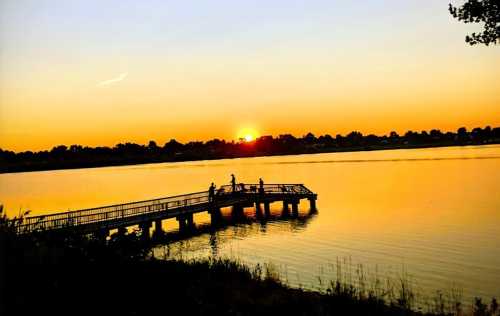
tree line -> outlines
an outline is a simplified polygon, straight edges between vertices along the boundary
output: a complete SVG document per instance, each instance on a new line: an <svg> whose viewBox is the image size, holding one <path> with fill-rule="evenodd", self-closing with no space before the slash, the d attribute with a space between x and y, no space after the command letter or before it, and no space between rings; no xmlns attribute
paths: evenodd
<svg viewBox="0 0 500 316"><path fill-rule="evenodd" d="M163 145L158 145L155 141L151 141L146 145L131 143L120 143L113 147L92 147L77 145L66 146L62 145L56 146L49 150L35 152L27 151L17 153L0 149L0 172L12 172L92 167L163 162L169 162L216 159L261 156L332 152L402 148L415 148L445 146L493 144L500 143L500 127L492 128L488 126L484 128L475 128L469 131L463 127L459 128L456 132L442 132L437 129L419 132L409 131L402 136L393 131L388 135L379 136L371 134L365 135L358 131L353 131L346 135L340 135L332 136L328 134L319 136L309 133L301 137L296 137L290 134L282 134L277 137L269 136L262 136L251 142L246 142L242 139L228 142L224 140L214 139L205 142L197 141L182 143L172 139Z"/></svg>

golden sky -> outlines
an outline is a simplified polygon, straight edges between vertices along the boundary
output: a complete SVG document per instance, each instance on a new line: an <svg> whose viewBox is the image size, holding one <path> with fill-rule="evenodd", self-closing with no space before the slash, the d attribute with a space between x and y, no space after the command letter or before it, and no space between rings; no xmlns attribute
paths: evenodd
<svg viewBox="0 0 500 316"><path fill-rule="evenodd" d="M316 134L344 134L356 129L364 133L386 134L392 130L398 131L432 129L455 130L459 127L500 126L500 47L471 47L464 42L465 35L477 28L459 23L449 16L446 2L381 0L356 3L345 1L274 1L258 3L247 1L140 1L7 1L0 3L0 148L17 151L47 149L59 144L108 145L129 141L143 143L153 139L160 145L173 138L183 141L219 138L236 139L244 128L254 129L259 135L291 133L300 136L310 131Z"/></svg>

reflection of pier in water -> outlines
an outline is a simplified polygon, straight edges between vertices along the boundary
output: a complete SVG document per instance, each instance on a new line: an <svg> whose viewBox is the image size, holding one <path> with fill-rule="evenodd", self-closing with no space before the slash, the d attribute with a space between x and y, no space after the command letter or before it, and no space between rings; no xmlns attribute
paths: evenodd
<svg viewBox="0 0 500 316"><path fill-rule="evenodd" d="M292 232L297 232L306 229L307 226L318 214L316 210L300 211L294 214L285 211L281 209L274 209L266 216L259 216L258 211L248 212L235 217L233 212L223 212L221 220L217 224L213 223L205 223L194 226L188 230L177 230L163 234L162 236L155 236L155 242L164 246L159 248L167 258L176 257L186 251L198 250L206 248L207 244L211 249L211 257L218 257L218 249L222 243L234 238L243 239L253 235L264 234L267 232L268 224L272 225L289 223L289 225L280 225L280 227ZM209 238L196 246L192 243L194 238L207 236ZM231 238L219 238L220 234L230 230L232 234ZM170 247L173 243L179 248L175 251Z"/></svg>
<svg viewBox="0 0 500 316"><path fill-rule="evenodd" d="M30 216L15 222L18 232L22 234L37 232L74 232L84 234L93 234L99 239L106 239L112 230L118 230L118 234L124 234L129 227L138 225L144 238L149 238L150 230L154 223L156 234L160 235L164 233L162 227L162 220L173 218L177 220L181 231L190 230L194 225L194 214L205 212L210 214L211 222L215 226L224 220L220 209L230 207L233 219L244 218L244 208L255 207L257 218L265 218L270 216L271 203L282 202L282 216L297 216L300 200L305 199L309 200L310 210L315 211L317 195L302 184L241 184L230 186L222 186L216 191L210 193L206 191L144 201L134 202L74 211L65 212L39 216Z"/></svg>

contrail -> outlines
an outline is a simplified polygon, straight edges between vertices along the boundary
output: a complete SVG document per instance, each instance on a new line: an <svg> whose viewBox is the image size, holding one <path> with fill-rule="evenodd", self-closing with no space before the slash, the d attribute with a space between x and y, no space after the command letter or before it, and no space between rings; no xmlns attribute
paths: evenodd
<svg viewBox="0 0 500 316"><path fill-rule="evenodd" d="M128 72L127 72L119 75L118 77L103 81L99 83L98 82L98 86L104 86L112 84L123 80L128 74Z"/></svg>

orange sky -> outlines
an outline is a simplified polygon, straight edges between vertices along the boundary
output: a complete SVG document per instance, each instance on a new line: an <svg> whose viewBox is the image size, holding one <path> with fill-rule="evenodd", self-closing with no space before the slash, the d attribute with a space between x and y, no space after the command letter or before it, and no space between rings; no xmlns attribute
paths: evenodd
<svg viewBox="0 0 500 316"><path fill-rule="evenodd" d="M472 29L453 20L447 12L446 4L381 0L363 4L315 1L302 4L280 1L254 7L245 1L237 4L227 1L217 1L212 5L205 4L143 1L139 4L126 1L120 6L90 1L69 5L54 1L4 1L0 7L0 148L17 151L47 149L59 144L110 145L127 141L143 143L153 139L161 145L172 138L184 141L217 138L236 139L244 128L253 128L259 135L291 133L300 136L310 131L316 134L344 134L356 129L364 133L386 134L392 130L398 131L432 129L455 130L459 127L500 126L500 47L471 47L464 42L464 35Z"/></svg>

